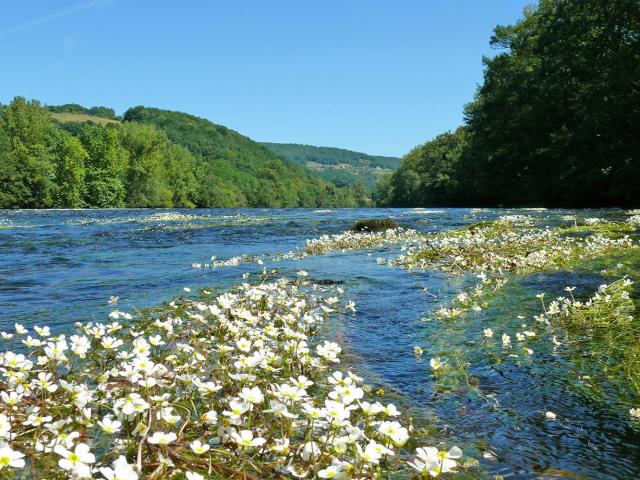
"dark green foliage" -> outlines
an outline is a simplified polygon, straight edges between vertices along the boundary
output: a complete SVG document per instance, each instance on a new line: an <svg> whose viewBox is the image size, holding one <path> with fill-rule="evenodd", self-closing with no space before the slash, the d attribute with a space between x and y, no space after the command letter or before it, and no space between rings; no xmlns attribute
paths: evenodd
<svg viewBox="0 0 640 480"><path fill-rule="evenodd" d="M477 98L467 109L467 122L472 133L465 165L471 174L471 187L482 203L527 204L589 206L632 205L640 198L640 96L640 3L636 0L601 1L542 0L537 9L526 12L524 19L513 26L496 28L492 44L509 50L486 62L485 82L478 92Z"/></svg>
<svg viewBox="0 0 640 480"><path fill-rule="evenodd" d="M372 232L385 231L389 229L393 229L398 227L397 223L393 219L389 218L383 219L364 219L356 221L351 227L350 230L356 232Z"/></svg>
<svg viewBox="0 0 640 480"><path fill-rule="evenodd" d="M339 164L360 165L364 164L373 167L378 167L388 169L394 169L398 167L400 159L395 157L376 156L344 149L329 147L319 147L308 145L271 143L263 142L262 144L275 153L287 159L298 163L305 164L309 161L326 165L335 165Z"/></svg>
<svg viewBox="0 0 640 480"><path fill-rule="evenodd" d="M433 177L434 171L422 172L413 152L406 156L400 169L389 183L390 191L376 193L376 197L391 205L474 205L599 207L608 206L637 206L640 193L640 40L640 2L636 0L541 0L537 7L525 10L524 18L514 25L497 27L491 40L492 46L506 50L491 58L485 58L484 82L478 89L475 100L465 108L466 121L463 148L452 144L451 158L458 158L454 172L445 169L444 174L451 180L439 185L431 185L423 176ZM419 196L406 195L398 186L425 188Z"/></svg>
<svg viewBox="0 0 640 480"><path fill-rule="evenodd" d="M164 167L166 175L167 186L172 193L171 203L174 207L191 208L195 206L198 199L197 162L190 152L183 147L178 145L170 145L166 150L164 158Z"/></svg>
<svg viewBox="0 0 640 480"><path fill-rule="evenodd" d="M64 105L52 106L45 107L50 111L56 113L82 113L86 114L88 109L78 104L62 104Z"/></svg>
<svg viewBox="0 0 640 480"><path fill-rule="evenodd" d="M112 119L116 119L117 117L116 113L114 109L102 106L95 106L88 109L87 114L100 117Z"/></svg>
<svg viewBox="0 0 640 480"><path fill-rule="evenodd" d="M20 200L24 194L21 190L22 184L17 166L12 160L10 153L10 138L4 129L0 128L0 164L3 168L0 168L0 208L12 208L20 205Z"/></svg>
<svg viewBox="0 0 640 480"><path fill-rule="evenodd" d="M0 176L0 189L3 208L27 207L25 208L43 207L48 208L53 206L54 180L54 171L49 144L53 126L49 113L36 101L27 101L21 97L16 97L3 113L2 126L6 136L4 142L6 150L0 156L3 161Z"/></svg>
<svg viewBox="0 0 640 480"><path fill-rule="evenodd" d="M83 199L85 192L85 162L88 157L87 153L79 139L60 129L56 134L52 147L54 156L55 184L54 204L56 207L69 208L80 208L84 206Z"/></svg>
<svg viewBox="0 0 640 480"><path fill-rule="evenodd" d="M116 112L105 107L86 108L75 104L44 108L36 101L28 102L19 96L7 107L0 110L0 208L155 207L343 207L369 206L370 200L367 190L359 182L343 189L324 181L300 165L284 160L257 143L235 132L202 119L181 113L137 107L128 111L124 123L106 123L53 121L50 112L89 115L113 118Z"/></svg>
<svg viewBox="0 0 640 480"><path fill-rule="evenodd" d="M453 198L458 194L459 184L457 173L461 154L465 145L464 129L460 128L453 133L449 132L439 135L433 140L415 148L404 157L400 166L393 175L382 180L375 194L377 204L404 207L419 205L441 206L451 204Z"/></svg>
<svg viewBox="0 0 640 480"><path fill-rule="evenodd" d="M397 169L401 159L395 157L375 156L343 149L328 147L318 147L307 145L293 144L261 143L276 154L286 159L312 168L318 175L340 187L353 185L357 182L360 182L369 189L373 189L381 176L387 171Z"/></svg>
<svg viewBox="0 0 640 480"><path fill-rule="evenodd" d="M120 133L122 145L128 151L128 162L125 174L126 196L126 204L131 207L171 207L173 194L165 184L167 180L165 158L169 143L165 134L152 125L133 123L126 123L120 129Z"/></svg>
<svg viewBox="0 0 640 480"><path fill-rule="evenodd" d="M53 106L47 106L46 108L50 111L56 113L74 113L83 114L106 118L113 119L118 119L115 110L111 108L102 106L96 106L88 108L78 104L63 104L65 105Z"/></svg>
<svg viewBox="0 0 640 480"><path fill-rule="evenodd" d="M84 201L87 206L104 208L125 206L125 175L128 158L128 152L121 144L118 129L111 127L105 127L91 123L87 123L82 127L80 137L82 143L88 154L88 158L86 162L85 194Z"/></svg>
<svg viewBox="0 0 640 480"><path fill-rule="evenodd" d="M183 113L143 107L128 109L123 118L125 122L150 123L163 130L171 141L183 146L200 159L197 170L201 180L196 205L203 206L246 207L306 207L329 206L358 206L353 190L336 188L319 179L303 167L282 159L263 146L225 127L211 123L207 120Z"/></svg>

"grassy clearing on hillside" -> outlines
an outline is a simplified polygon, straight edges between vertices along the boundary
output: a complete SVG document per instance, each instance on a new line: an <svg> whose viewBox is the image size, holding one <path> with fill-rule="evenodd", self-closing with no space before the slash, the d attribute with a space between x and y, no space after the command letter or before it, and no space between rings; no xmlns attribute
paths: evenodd
<svg viewBox="0 0 640 480"><path fill-rule="evenodd" d="M118 124L122 123L118 120L78 113L52 113L53 118L59 121L64 123L69 122L86 122L90 121L101 125L114 124Z"/></svg>

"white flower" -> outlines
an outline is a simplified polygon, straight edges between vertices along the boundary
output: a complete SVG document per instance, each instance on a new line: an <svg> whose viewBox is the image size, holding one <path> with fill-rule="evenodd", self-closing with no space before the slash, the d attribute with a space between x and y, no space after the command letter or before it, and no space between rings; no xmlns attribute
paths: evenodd
<svg viewBox="0 0 640 480"><path fill-rule="evenodd" d="M52 416L40 416L38 412L37 412L30 414L28 418L23 422L23 424L28 426L29 425L36 427L37 427L52 420Z"/></svg>
<svg viewBox="0 0 640 480"><path fill-rule="evenodd" d="M114 403L114 409L121 412L126 415L130 415L141 412L149 408L149 404L137 393L130 393L127 397L119 399Z"/></svg>
<svg viewBox="0 0 640 480"><path fill-rule="evenodd" d="M28 329L27 329L22 325L18 323L15 323L14 325L16 333L20 335L22 335L28 333Z"/></svg>
<svg viewBox="0 0 640 480"><path fill-rule="evenodd" d="M53 392L57 391L58 385L51 382L52 377L52 373L39 372L37 378L37 379L33 381L34 386L36 386L42 390L42 391Z"/></svg>
<svg viewBox="0 0 640 480"><path fill-rule="evenodd" d="M462 457L462 452L458 447L454 446L448 452L444 450L440 451L435 447L430 447L418 448L416 452L416 459L412 462L408 462L409 465L421 473L427 473L435 478L440 474L454 471L457 466L455 459Z"/></svg>
<svg viewBox="0 0 640 480"><path fill-rule="evenodd" d="M378 446L377 442L372 440L365 448L363 452L359 444L356 444L358 455L363 462L373 464L378 464L380 459L382 456L382 450Z"/></svg>
<svg viewBox="0 0 640 480"><path fill-rule="evenodd" d="M215 425L218 423L218 419L217 412L213 410L207 411L209 412L204 413L202 417L205 422L210 425Z"/></svg>
<svg viewBox="0 0 640 480"><path fill-rule="evenodd" d="M346 462L341 462L335 458L331 465L324 469L319 470L317 474L318 478L328 479L343 480L347 480L352 478L349 467L350 467L350 464Z"/></svg>
<svg viewBox="0 0 640 480"><path fill-rule="evenodd" d="M382 412L384 407L378 402L371 403L364 401L359 404L365 416L373 416L378 414Z"/></svg>
<svg viewBox="0 0 640 480"><path fill-rule="evenodd" d="M431 358L430 361L430 366L434 371L437 370L441 368L443 364L438 356L435 358Z"/></svg>
<svg viewBox="0 0 640 480"><path fill-rule="evenodd" d="M111 416L105 416L102 421L98 421L97 423L105 433L110 434L118 433L121 429L121 422L112 420Z"/></svg>
<svg viewBox="0 0 640 480"><path fill-rule="evenodd" d="M121 455L112 464L112 468L104 467L98 469L105 479L110 480L138 480L138 473L134 469L132 465L128 464L126 457Z"/></svg>
<svg viewBox="0 0 640 480"><path fill-rule="evenodd" d="M254 438L253 432L249 430L243 430L238 433L234 432L231 434L233 439L239 446L247 448L248 447L257 447L262 445L267 441L260 437Z"/></svg>
<svg viewBox="0 0 640 480"><path fill-rule="evenodd" d="M408 430L404 427L402 427L400 423L395 421L382 421L378 429L380 433L389 437L392 441L398 445L402 445L409 439Z"/></svg>
<svg viewBox="0 0 640 480"><path fill-rule="evenodd" d="M188 471L187 470L186 475L187 480L204 480L204 477L200 474L194 472Z"/></svg>
<svg viewBox="0 0 640 480"><path fill-rule="evenodd" d="M632 408L629 410L629 414L633 417L637 419L640 419L640 407L636 408Z"/></svg>
<svg viewBox="0 0 640 480"><path fill-rule="evenodd" d="M263 402L264 396L261 391L258 387L254 387L250 389L245 387L241 390L240 397L247 402L253 404L258 404Z"/></svg>
<svg viewBox="0 0 640 480"><path fill-rule="evenodd" d="M74 475L80 478L86 478L91 476L91 471L90 464L95 463L95 456L90 451L89 447L85 443L80 443L75 448L74 452L69 451L61 445L57 445L54 449L55 453L63 457L58 461L58 465L63 469L68 471L72 471Z"/></svg>
<svg viewBox="0 0 640 480"><path fill-rule="evenodd" d="M146 440L152 444L157 444L165 446L171 443L177 439L177 435L172 432L166 433L158 431L153 434L153 435Z"/></svg>
<svg viewBox="0 0 640 480"><path fill-rule="evenodd" d="M331 400L325 400L325 409L326 416L328 420L336 422L340 424L350 416L350 412L343 403Z"/></svg>
<svg viewBox="0 0 640 480"><path fill-rule="evenodd" d="M161 336L160 335L156 335L154 336L150 336L149 339L149 343L154 346L160 346L165 344L166 342L163 341Z"/></svg>
<svg viewBox="0 0 640 480"><path fill-rule="evenodd" d="M0 393L0 397L4 403L10 407L15 411L16 407L23 398L23 394L18 393L14 391L8 393L4 391ZM2 419L3 415L0 415L0 438L2 435Z"/></svg>
<svg viewBox="0 0 640 480"><path fill-rule="evenodd" d="M6 438L8 434L11 430L11 425L9 421L9 418L4 414L0 414L0 438ZM6 395L6 392L1 392L5 395L2 396Z"/></svg>
<svg viewBox="0 0 640 480"><path fill-rule="evenodd" d="M34 326L34 329L40 336L44 337L46 337L50 336L50 328L47 326L44 327Z"/></svg>
<svg viewBox="0 0 640 480"><path fill-rule="evenodd" d="M554 420L556 419L556 415L555 413L551 411L547 411L546 413L545 411L545 417L550 420Z"/></svg>
<svg viewBox="0 0 640 480"><path fill-rule="evenodd" d="M400 411L395 407L395 405L391 403L384 407L383 407L381 411L387 416L396 417L400 415Z"/></svg>
<svg viewBox="0 0 640 480"><path fill-rule="evenodd" d="M210 448L211 447L207 444L203 444L200 440L196 440L190 443L190 447L195 454L201 455L207 452Z"/></svg>
<svg viewBox="0 0 640 480"><path fill-rule="evenodd" d="M314 382L309 380L306 376L302 375L299 375L297 379L293 378L290 378L290 380L293 384L299 388L304 389L308 388L314 384Z"/></svg>
<svg viewBox="0 0 640 480"><path fill-rule="evenodd" d="M236 343L237 348L241 351L246 353L250 351L251 347L251 342L245 338L240 338Z"/></svg>
<svg viewBox="0 0 640 480"><path fill-rule="evenodd" d="M251 404L244 402L239 402L236 400L231 400L229 403L230 410L226 411L223 411L223 415L227 416L235 420L239 419L242 415L250 409Z"/></svg>
<svg viewBox="0 0 640 480"><path fill-rule="evenodd" d="M493 331L491 328L487 328L483 330L484 337L489 338L493 337Z"/></svg>
<svg viewBox="0 0 640 480"><path fill-rule="evenodd" d="M25 461L23 460L24 454L17 451L13 450L8 446L4 446L0 448L0 471L7 467L16 468L21 468L25 466Z"/></svg>
<svg viewBox="0 0 640 480"><path fill-rule="evenodd" d="M318 457L320 454L320 446L316 442L310 441L312 442L307 442L300 447L298 451L302 459L307 463L310 459Z"/></svg>

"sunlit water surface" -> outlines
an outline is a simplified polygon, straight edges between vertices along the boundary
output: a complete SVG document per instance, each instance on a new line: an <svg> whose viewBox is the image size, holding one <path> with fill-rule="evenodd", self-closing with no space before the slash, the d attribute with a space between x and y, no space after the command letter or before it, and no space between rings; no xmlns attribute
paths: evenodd
<svg viewBox="0 0 640 480"><path fill-rule="evenodd" d="M377 264L376 258L392 255L398 248L394 246L372 251L357 251L264 264L290 276L300 269L308 270L311 279L342 282L349 298L355 300L358 310L355 318L333 326L329 334L346 347L346 363L411 413L416 427L431 430L434 442L459 445L469 454L480 458L482 475L502 474L505 478L569 478L622 479L640 478L640 435L614 397L611 401L595 401L580 389L566 357L543 347L530 360L497 363L482 347L482 329L490 324L496 331L515 331L522 322L516 314L530 316L540 311L534 295L544 290L552 296L561 294L564 286L579 284L585 296L604 282L595 274L580 272L554 272L530 276L508 286L491 310L463 321L447 323L422 321L438 303L447 301L470 280L434 272L412 272ZM243 273L261 270L255 263L216 269L192 269L193 262L206 262L213 256L222 259L244 254L273 254L303 247L305 239L345 231L355 219L393 216L401 224L426 232L445 230L507 214L525 214L538 218L542 224L555 225L567 211L435 209L431 210L305 210L230 210L175 210L188 218L172 221L165 211L143 210L0 211L0 328L10 328L14 322L70 330L76 321L104 321L113 307L106 303L111 295L120 296L119 309L128 310L152 306L182 293L182 287L223 289L240 282ZM461 388L445 393L434 392L427 359L437 355L447 358L457 355L470 365L469 374L477 388ZM624 220L623 211L577 212L582 216ZM426 349L422 360L413 355L414 344ZM558 421L545 421L544 411L557 412ZM489 460L481 457L487 449L496 455Z"/></svg>

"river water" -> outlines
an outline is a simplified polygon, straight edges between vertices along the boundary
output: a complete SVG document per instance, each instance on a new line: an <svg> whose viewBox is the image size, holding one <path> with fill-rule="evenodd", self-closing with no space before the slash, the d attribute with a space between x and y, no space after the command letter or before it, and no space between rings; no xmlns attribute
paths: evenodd
<svg viewBox="0 0 640 480"><path fill-rule="evenodd" d="M513 330L523 321L516 316L540 313L534 294L544 291L553 296L561 294L564 286L577 284L586 296L604 281L597 273L581 271L542 273L509 284L503 297L492 309L463 322L430 322L422 320L440 303L445 303L471 280L430 271L409 271L378 264L375 259L397 253L397 247L388 246L375 251L353 251L272 263L265 261L267 267L278 268L283 275L293 275L300 269L308 270L310 279L338 281L357 304L356 317L336 326L328 333L347 348L346 363L411 414L417 429L428 431L432 441L461 446L466 453L482 460L480 468L471 472L475 478L546 478L640 479L640 432L615 396L597 400L584 393L572 369L574 359L542 345L529 360L497 361L482 348L482 329L488 321ZM184 292L182 287L222 289L241 282L242 273L261 270L255 263L214 269L194 269L191 264L246 254L256 255L281 253L303 247L305 239L344 231L357 219L393 216L400 224L426 232L441 231L504 215L526 214L552 226L570 211L436 209L432 210L372 209L314 210L302 209L228 210L224 209L162 211L146 210L0 211L0 329L12 328L14 321L28 326L48 324L54 331L70 329L74 322L103 321L113 308L108 302L110 295L119 296L119 309L128 310L153 306ZM428 361L433 356L456 357L467 364L474 389L467 386L444 391L434 391ZM623 210L577 212L579 216L624 220ZM415 344L426 350L422 359L412 355ZM558 415L557 421L545 421L544 412L550 410Z"/></svg>

